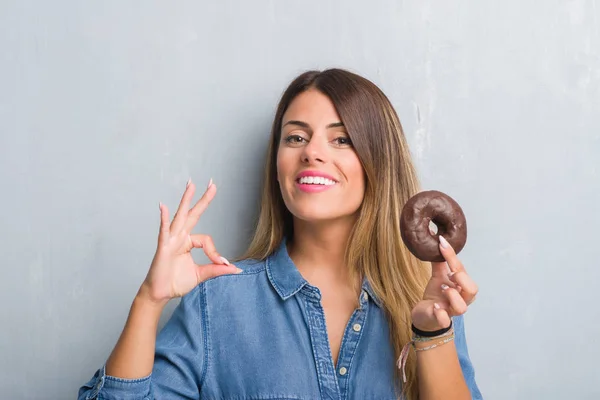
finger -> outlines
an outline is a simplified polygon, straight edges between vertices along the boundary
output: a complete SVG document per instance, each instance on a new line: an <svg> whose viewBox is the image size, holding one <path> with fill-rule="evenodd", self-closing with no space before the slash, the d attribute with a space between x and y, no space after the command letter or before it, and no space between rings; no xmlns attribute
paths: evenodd
<svg viewBox="0 0 600 400"><path fill-rule="evenodd" d="M195 189L195 184L191 183L191 178L188 182L178 208L171 224L170 231L172 235L177 235L182 229L186 220L191 201L193 197Z"/></svg>
<svg viewBox="0 0 600 400"><path fill-rule="evenodd" d="M207 280L218 276L230 274L238 274L244 271L232 265L223 265L207 264L209 265L197 266L197 275L198 283L203 282Z"/></svg>
<svg viewBox="0 0 600 400"><path fill-rule="evenodd" d="M452 272L456 272L464 270L464 266L460 260L457 256L454 250L448 241L441 235L439 235L440 245L439 243L440 250L446 261L449 267Z"/></svg>
<svg viewBox="0 0 600 400"><path fill-rule="evenodd" d="M211 237L207 235L197 234L189 235L193 246L197 248L202 248L207 257L215 264L229 265L230 264L228 260L220 255L217 251L213 241Z"/></svg>
<svg viewBox="0 0 600 400"><path fill-rule="evenodd" d="M208 207L210 203L213 199L216 194L216 186L212 182L212 178L207 189L204 194L188 213L187 219L184 225L183 230L189 234L197 223L200 217Z"/></svg>
<svg viewBox="0 0 600 400"><path fill-rule="evenodd" d="M158 237L159 244L164 244L169 237L169 212L167 206L160 202L159 205L160 216L161 222L160 220L159 239Z"/></svg>
<svg viewBox="0 0 600 400"><path fill-rule="evenodd" d="M450 270L446 261L442 261L444 262L431 262L432 268L432 276L435 277L447 277L447 276L450 271Z"/></svg>
<svg viewBox="0 0 600 400"><path fill-rule="evenodd" d="M440 327L444 327L444 328L449 326L451 322L451 318L450 316L444 307L439 303L434 303L433 308L433 313Z"/></svg>
<svg viewBox="0 0 600 400"><path fill-rule="evenodd" d="M448 274L448 277L456 286L461 288L460 294L469 306L474 300L478 292L478 286L464 270L457 272L452 272Z"/></svg>
<svg viewBox="0 0 600 400"><path fill-rule="evenodd" d="M442 285L442 291L445 297L449 304L449 312L452 316L461 315L466 312L468 307L465 301L461 296L456 289L449 287L446 285Z"/></svg>

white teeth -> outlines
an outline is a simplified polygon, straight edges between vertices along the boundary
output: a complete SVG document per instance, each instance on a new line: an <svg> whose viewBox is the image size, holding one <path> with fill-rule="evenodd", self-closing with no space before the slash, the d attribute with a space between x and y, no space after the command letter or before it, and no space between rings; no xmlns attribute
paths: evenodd
<svg viewBox="0 0 600 400"><path fill-rule="evenodd" d="M330 186L335 184L335 182L326 178L322 177L317 177L310 176L306 177L303 177L299 179L299 183L304 184L313 184Z"/></svg>

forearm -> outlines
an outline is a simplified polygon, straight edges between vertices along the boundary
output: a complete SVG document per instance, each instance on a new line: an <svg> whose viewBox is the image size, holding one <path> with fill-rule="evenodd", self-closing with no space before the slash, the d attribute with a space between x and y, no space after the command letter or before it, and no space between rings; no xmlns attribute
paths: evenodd
<svg viewBox="0 0 600 400"><path fill-rule="evenodd" d="M126 324L117 343L106 364L106 374L112 376L125 379L133 379L142 378L151 374L153 367L158 323L165 303L155 303L145 297L143 289L140 289L132 304Z"/></svg>
<svg viewBox="0 0 600 400"><path fill-rule="evenodd" d="M417 352L417 370L419 389L419 400L435 400L439 399L456 400L471 399L470 393L462 372L457 353L454 341L450 342L438 347L429 350Z"/></svg>

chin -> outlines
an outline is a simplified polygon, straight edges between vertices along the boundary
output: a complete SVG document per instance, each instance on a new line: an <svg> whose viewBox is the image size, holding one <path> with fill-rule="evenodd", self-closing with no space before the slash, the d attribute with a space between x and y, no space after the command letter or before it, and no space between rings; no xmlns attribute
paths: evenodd
<svg viewBox="0 0 600 400"><path fill-rule="evenodd" d="M356 211L349 210L348 212L344 212L341 210L337 209L322 210L324 209L293 209L289 212L297 219L305 222L312 223L332 222L338 220L356 217Z"/></svg>

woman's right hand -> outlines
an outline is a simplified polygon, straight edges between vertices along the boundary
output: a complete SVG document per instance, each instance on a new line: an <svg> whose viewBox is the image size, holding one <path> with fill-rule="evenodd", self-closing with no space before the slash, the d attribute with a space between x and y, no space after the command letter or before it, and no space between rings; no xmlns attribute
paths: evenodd
<svg viewBox="0 0 600 400"><path fill-rule="evenodd" d="M216 194L216 187L211 180L206 191L199 201L190 210L190 206L195 190L195 184L189 180L187 186L172 222L169 224L169 212L166 205L160 203L160 209L161 221L157 249L150 268L138 294L149 300L163 305L173 298L182 296L189 292L200 283L216 276L238 273L242 271L231 264L216 251L214 244L210 236L201 234L191 234L192 230L207 207ZM192 248L202 248L209 259L212 263L200 266L195 263L191 254Z"/></svg>

